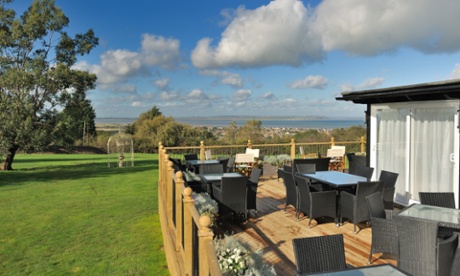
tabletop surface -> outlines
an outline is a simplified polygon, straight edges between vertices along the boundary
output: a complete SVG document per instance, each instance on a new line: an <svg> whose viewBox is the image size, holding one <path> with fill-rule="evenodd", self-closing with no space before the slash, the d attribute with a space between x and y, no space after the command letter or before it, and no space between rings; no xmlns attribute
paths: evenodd
<svg viewBox="0 0 460 276"><path fill-rule="evenodd" d="M313 180L336 187L343 186L351 186L355 185L359 182L368 181L367 178L361 176L349 174L337 171L316 171L315 173L311 173L303 174L302 175Z"/></svg>
<svg viewBox="0 0 460 276"><path fill-rule="evenodd" d="M186 163L192 165L211 164L215 164L219 163L219 160L187 160Z"/></svg>
<svg viewBox="0 0 460 276"><path fill-rule="evenodd" d="M208 182L213 181L220 181L222 177L240 177L244 176L238 173L234 173L234 172L232 173L214 174L201 174L199 175L203 180Z"/></svg>
<svg viewBox="0 0 460 276"><path fill-rule="evenodd" d="M440 225L450 227L460 228L460 210L456 209L433 206L420 204L413 204L396 214L399 216L405 216L436 221L440 221Z"/></svg>
<svg viewBox="0 0 460 276"><path fill-rule="evenodd" d="M340 271L323 273L313 274L311 275L343 275L352 276L356 275L379 276L383 275L387 276L406 275L410 275L405 273L399 269L389 264L381 264L383 265L379 265L369 266L363 267Z"/></svg>

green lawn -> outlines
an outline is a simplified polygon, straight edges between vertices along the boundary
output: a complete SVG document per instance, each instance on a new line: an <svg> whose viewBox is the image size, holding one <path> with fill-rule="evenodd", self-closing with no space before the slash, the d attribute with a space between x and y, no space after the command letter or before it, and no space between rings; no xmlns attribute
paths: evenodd
<svg viewBox="0 0 460 276"><path fill-rule="evenodd" d="M16 171L0 172L0 275L65 275L69 274L92 275L169 275L163 249L161 229L159 222L157 204L157 180L158 176L157 155L147 154L135 154L135 167L115 168L107 168L107 155L85 154L37 154L31 155L21 154L16 156L13 167Z"/></svg>

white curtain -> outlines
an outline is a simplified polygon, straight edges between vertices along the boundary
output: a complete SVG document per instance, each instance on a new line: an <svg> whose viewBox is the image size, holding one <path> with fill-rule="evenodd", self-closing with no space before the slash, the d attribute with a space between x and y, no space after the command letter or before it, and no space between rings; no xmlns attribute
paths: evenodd
<svg viewBox="0 0 460 276"><path fill-rule="evenodd" d="M413 199L419 200L418 192L453 192L453 171L454 163L450 161L451 154L454 153L454 136L456 128L454 121L454 117L456 113L456 108L450 107L442 108L416 108L412 110L411 151L411 182L410 188Z"/></svg>
<svg viewBox="0 0 460 276"><path fill-rule="evenodd" d="M407 141L406 137L407 123L407 116L410 110L402 108L404 109L382 109L380 112L378 122L378 147L376 175L378 179L381 170L399 173L396 185L395 194L404 197L406 193L406 163Z"/></svg>

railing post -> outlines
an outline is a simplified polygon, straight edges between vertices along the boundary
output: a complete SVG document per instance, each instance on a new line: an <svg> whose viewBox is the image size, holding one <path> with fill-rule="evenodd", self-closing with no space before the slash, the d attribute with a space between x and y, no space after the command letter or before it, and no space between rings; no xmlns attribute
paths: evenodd
<svg viewBox="0 0 460 276"><path fill-rule="evenodd" d="M193 224L193 219L191 214L190 209L194 204L194 200L191 196L193 191L190 187L184 188L184 200L183 198L184 206L184 251L185 257L184 255L185 273L187 275L192 275L193 263L193 230L192 232Z"/></svg>
<svg viewBox="0 0 460 276"><path fill-rule="evenodd" d="M252 149L252 143L250 139L248 139L247 148Z"/></svg>
<svg viewBox="0 0 460 276"><path fill-rule="evenodd" d="M362 135L361 139L360 143L361 141L361 148L360 146L361 152L365 152L365 137L363 136Z"/></svg>
<svg viewBox="0 0 460 276"><path fill-rule="evenodd" d="M198 232L199 242L199 275L205 276L209 275L209 266L208 255L212 252L207 252L207 248L206 244L212 241L214 235L210 228L211 220L209 216L201 216L199 220L201 228Z"/></svg>
<svg viewBox="0 0 460 276"><path fill-rule="evenodd" d="M335 141L334 137L331 137L331 149L334 145L335 147Z"/></svg>
<svg viewBox="0 0 460 276"><path fill-rule="evenodd" d="M158 180L160 184L161 186L163 182L163 170L162 172L163 164L163 147L161 142L159 142L158 155L158 163L159 175Z"/></svg>
<svg viewBox="0 0 460 276"><path fill-rule="evenodd" d="M201 141L200 144L200 160L205 160L205 148L204 141Z"/></svg>
<svg viewBox="0 0 460 276"><path fill-rule="evenodd" d="M293 138L291 139L291 143L290 154L292 159L295 159L296 151L295 139Z"/></svg>
<svg viewBox="0 0 460 276"><path fill-rule="evenodd" d="M182 218L182 214L183 210L182 205L182 193L181 189L184 184L183 178L183 174L181 171L177 171L179 172L176 172L176 190L175 194L176 196L175 200L176 202L176 229L175 227L176 233L176 251L180 251L182 247L182 227L183 223Z"/></svg>
<svg viewBox="0 0 460 276"><path fill-rule="evenodd" d="M173 175L174 171L173 164L169 159L169 155L165 154L166 174L166 178L167 180L165 184L166 184L165 190L166 190L165 200L166 204L166 210L168 218L168 223L170 223L170 225L173 225L172 210L172 204L174 199L172 198L173 192L172 194L173 184Z"/></svg>

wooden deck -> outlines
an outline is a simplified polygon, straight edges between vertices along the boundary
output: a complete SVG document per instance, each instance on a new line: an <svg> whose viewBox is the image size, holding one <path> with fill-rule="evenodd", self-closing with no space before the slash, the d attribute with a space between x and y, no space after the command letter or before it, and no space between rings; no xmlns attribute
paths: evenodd
<svg viewBox="0 0 460 276"><path fill-rule="evenodd" d="M364 224L356 235L353 230L353 224L349 222L344 222L343 226L337 227L333 220L320 222L318 225L314 219L310 228L308 226L308 218L303 218L296 222L294 209L289 206L286 214L284 210L285 189L281 178L278 182L277 177L261 177L259 184L257 198L257 206L258 210L257 214L252 213L247 223L240 223L224 220L220 228L224 232L229 234L233 233L237 238L251 245L254 250L262 249L264 260L273 264L278 275L294 275L295 267L295 262L292 244L292 239L296 238L335 234L340 233L344 235L344 239L347 263L356 267L367 266L370 248L372 230ZM372 265L387 263L397 265L396 258L391 255L373 254Z"/></svg>

